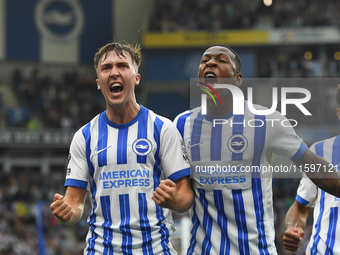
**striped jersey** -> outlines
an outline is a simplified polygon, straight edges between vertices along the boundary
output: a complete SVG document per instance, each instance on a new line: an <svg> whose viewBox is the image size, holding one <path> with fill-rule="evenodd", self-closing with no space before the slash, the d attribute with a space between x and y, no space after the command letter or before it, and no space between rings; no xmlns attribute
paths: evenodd
<svg viewBox="0 0 340 255"><path fill-rule="evenodd" d="M299 203L309 207L314 207L313 217L313 231L308 245L306 249L306 254L340 254L340 229L337 224L340 216L339 211L340 199L320 189L304 174L304 175L300 182L297 193L296 199ZM333 165L337 170L340 163L340 136L335 137L318 142L312 145L311 150L321 157L322 157ZM324 171L324 169L320 169L320 171Z"/></svg>
<svg viewBox="0 0 340 255"><path fill-rule="evenodd" d="M286 118L277 112L269 115L255 115L249 111L246 101L244 105L245 110L243 115L235 115L231 112L224 116L217 119L201 114L200 108L185 112L176 117L175 122L186 144L191 166L191 178L195 196L194 204L190 212L192 221L190 243L187 254L252 254L277 254L274 242L275 237L272 194L272 178L270 172L266 172L269 168L271 152L288 157L294 161L299 161L306 149L305 143L298 137ZM260 110L265 108L261 106L255 106Z"/></svg>
<svg viewBox="0 0 340 255"><path fill-rule="evenodd" d="M141 106L140 110L136 117L128 123L120 125L110 122L106 115L106 111L98 115L76 132L70 146L70 153L65 185L88 189L92 210L88 218L89 229L86 239L87 245L83 254L176 254L169 241L174 229L171 210L159 207L152 199L153 193L161 180L168 178L174 181L190 174L190 166L186 157L181 136L172 122Z"/></svg>

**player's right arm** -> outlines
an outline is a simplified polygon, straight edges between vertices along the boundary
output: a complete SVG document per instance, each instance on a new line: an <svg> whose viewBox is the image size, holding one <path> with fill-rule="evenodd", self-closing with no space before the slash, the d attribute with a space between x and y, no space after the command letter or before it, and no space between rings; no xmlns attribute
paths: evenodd
<svg viewBox="0 0 340 255"><path fill-rule="evenodd" d="M303 240L304 234L304 228L305 228L308 216L312 208L301 204L295 200L295 201L288 211L286 215L285 224L285 228L286 230L283 237L284 247L286 250L291 251L295 251L299 248L299 243Z"/></svg>
<svg viewBox="0 0 340 255"><path fill-rule="evenodd" d="M324 159L319 156L309 149L307 148L301 159L295 164L303 170L313 183L323 190L337 197L340 197L340 173L328 162ZM309 167L313 165L316 166L321 166L319 171L309 171Z"/></svg>
<svg viewBox="0 0 340 255"><path fill-rule="evenodd" d="M58 221L64 224L71 225L77 223L81 218L83 214L85 201L87 193L86 189L76 187L68 186L66 192L65 197L57 193L55 194L54 199L50 207L51 211Z"/></svg>

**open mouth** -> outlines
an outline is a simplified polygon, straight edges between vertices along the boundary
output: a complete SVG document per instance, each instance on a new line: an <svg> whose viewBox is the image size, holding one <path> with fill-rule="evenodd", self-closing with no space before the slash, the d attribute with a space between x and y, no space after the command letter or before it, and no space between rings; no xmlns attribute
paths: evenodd
<svg viewBox="0 0 340 255"><path fill-rule="evenodd" d="M207 72L204 76L204 82L206 83L213 84L217 83L218 79L216 75L213 73L208 72L208 74Z"/></svg>
<svg viewBox="0 0 340 255"><path fill-rule="evenodd" d="M111 85L110 88L110 92L113 93L119 93L123 90L123 86L122 85L118 83L115 83Z"/></svg>

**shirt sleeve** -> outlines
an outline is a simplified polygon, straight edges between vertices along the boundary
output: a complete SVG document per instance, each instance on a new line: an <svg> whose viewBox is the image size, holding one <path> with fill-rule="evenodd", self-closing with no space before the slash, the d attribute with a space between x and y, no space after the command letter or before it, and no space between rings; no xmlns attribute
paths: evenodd
<svg viewBox="0 0 340 255"><path fill-rule="evenodd" d="M170 120L165 122L165 126L162 132L161 141L160 155L162 164L162 168L167 178L173 181L175 181L183 177L190 175L190 167L188 157L184 143L180 134L173 123Z"/></svg>
<svg viewBox="0 0 340 255"><path fill-rule="evenodd" d="M65 186L70 186L77 187L89 190L89 168L87 162L86 154L86 150L85 139L80 129L75 134L73 138L70 146L66 178L65 182Z"/></svg>
<svg viewBox="0 0 340 255"><path fill-rule="evenodd" d="M302 173L302 177L299 184L298 191L297 189L296 201L303 205L310 207L313 207L318 195L318 187L309 179L305 173ZM314 144L310 147L311 151L315 152L315 144Z"/></svg>
<svg viewBox="0 0 340 255"><path fill-rule="evenodd" d="M288 158L295 162L299 161L305 152L307 148L307 146L304 142L296 133L294 129L287 118L276 111L272 114L266 119L267 123L268 133L267 131L268 136L267 138L269 150L277 154Z"/></svg>
<svg viewBox="0 0 340 255"><path fill-rule="evenodd" d="M303 205L310 207L314 207L314 203L317 198L318 193L318 189L316 185L303 173L303 177L301 178L300 183L298 188L296 197L296 201Z"/></svg>

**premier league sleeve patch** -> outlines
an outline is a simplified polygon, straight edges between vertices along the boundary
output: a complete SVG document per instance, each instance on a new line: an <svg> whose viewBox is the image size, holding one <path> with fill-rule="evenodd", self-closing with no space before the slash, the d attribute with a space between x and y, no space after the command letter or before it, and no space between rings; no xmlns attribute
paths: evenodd
<svg viewBox="0 0 340 255"><path fill-rule="evenodd" d="M185 162L189 162L189 159L185 144L183 140L181 140L181 144L183 159Z"/></svg>

